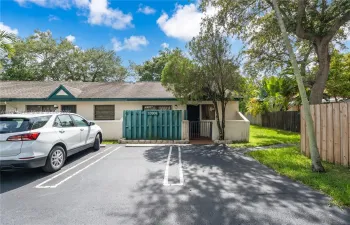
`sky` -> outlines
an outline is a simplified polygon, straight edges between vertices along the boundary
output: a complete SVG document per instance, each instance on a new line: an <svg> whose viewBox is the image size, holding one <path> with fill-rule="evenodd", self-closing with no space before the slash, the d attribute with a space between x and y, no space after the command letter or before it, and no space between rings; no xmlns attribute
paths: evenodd
<svg viewBox="0 0 350 225"><path fill-rule="evenodd" d="M172 49L178 47L185 50L186 43L199 33L201 20L205 15L198 9L197 0L150 0L146 1L138 0L0 0L0 30L11 32L23 38L33 34L35 29L43 31L50 30L55 38L66 38L83 49L102 46L108 49L114 49L122 59L124 65L128 66L129 60L139 64L158 54L159 50L166 48ZM242 42L232 39L232 51L237 54L243 47ZM207 14L215 14L215 9L209 8ZM348 48L350 47L350 33L348 39L345 43Z"/></svg>
<svg viewBox="0 0 350 225"><path fill-rule="evenodd" d="M114 49L122 59L124 65L128 65L129 60L139 64L158 54L159 50L166 48L173 48L178 47L184 50L186 44L191 38L199 33L201 20L205 15L199 11L197 2L185 0L152 0L144 1L132 0L128 1L124 0L1 0L0 29L12 32L23 38L33 34L35 29L43 31L50 30L55 38L66 38L83 49L102 46L108 49ZM233 52L238 52L242 47L242 43L237 40L232 40L232 44ZM214 12L208 10L209 14Z"/></svg>

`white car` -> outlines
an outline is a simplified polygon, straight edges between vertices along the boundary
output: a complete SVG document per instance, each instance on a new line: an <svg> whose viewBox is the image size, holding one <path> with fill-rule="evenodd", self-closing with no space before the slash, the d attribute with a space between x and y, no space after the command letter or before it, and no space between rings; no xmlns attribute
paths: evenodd
<svg viewBox="0 0 350 225"><path fill-rule="evenodd" d="M100 149L100 144L102 141L102 132L100 127L92 122L89 122L79 115L71 113L33 113L29 114L26 113L22 114L8 114L0 115L0 166L1 170L15 168L31 168L42 167L45 172L54 172L60 170L64 164L67 157L78 152L93 147L95 151Z"/></svg>

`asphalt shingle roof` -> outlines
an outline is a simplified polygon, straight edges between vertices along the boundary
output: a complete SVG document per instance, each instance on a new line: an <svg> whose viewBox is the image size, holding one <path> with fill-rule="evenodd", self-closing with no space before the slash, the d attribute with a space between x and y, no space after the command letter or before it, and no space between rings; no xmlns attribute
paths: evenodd
<svg viewBox="0 0 350 225"><path fill-rule="evenodd" d="M134 83L104 82L71 82L49 81L0 81L0 98L4 99L23 98L21 99L30 98L47 98L61 85L65 87L74 97L79 98L117 98L140 99L148 99L163 98L167 99L171 98L175 99L174 95L163 87L160 82L138 82Z"/></svg>

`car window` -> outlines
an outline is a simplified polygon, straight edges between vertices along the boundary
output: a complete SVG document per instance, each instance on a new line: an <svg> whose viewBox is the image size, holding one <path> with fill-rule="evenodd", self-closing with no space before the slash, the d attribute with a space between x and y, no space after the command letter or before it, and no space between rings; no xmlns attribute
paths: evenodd
<svg viewBox="0 0 350 225"><path fill-rule="evenodd" d="M59 127L74 127L74 124L70 116L68 115L61 115L57 116L57 117L55 121L54 126Z"/></svg>
<svg viewBox="0 0 350 225"><path fill-rule="evenodd" d="M29 127L30 127L29 123L29 119L25 118L19 118L5 117L1 117L0 120L0 132L1 134L8 133L21 132L30 130Z"/></svg>
<svg viewBox="0 0 350 225"><path fill-rule="evenodd" d="M79 116L75 115L71 115L71 116L75 122L78 127L83 127L88 126L88 122L83 118Z"/></svg>
<svg viewBox="0 0 350 225"><path fill-rule="evenodd" d="M39 117L35 117L30 119L31 130L38 129L42 127L48 122L51 117L52 116L41 116Z"/></svg>

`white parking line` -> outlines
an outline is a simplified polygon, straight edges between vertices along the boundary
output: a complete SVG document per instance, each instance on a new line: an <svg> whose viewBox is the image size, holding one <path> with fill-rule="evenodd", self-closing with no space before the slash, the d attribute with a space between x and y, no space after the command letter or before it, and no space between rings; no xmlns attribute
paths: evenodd
<svg viewBox="0 0 350 225"><path fill-rule="evenodd" d="M169 184L168 180L169 172L169 166L171 155L172 149L172 145L170 148L168 157L165 171L163 185L166 186L180 186L184 185L184 180L182 167L181 154L181 149L178 145L178 149L179 165L178 163L179 169L179 174L180 182L178 183L173 184Z"/></svg>
<svg viewBox="0 0 350 225"><path fill-rule="evenodd" d="M113 147L110 147L105 150L83 161L68 169L54 176L35 186L35 188L55 188L59 185L71 178L79 173L107 156L120 148L121 147L118 147L107 154L98 159L91 163L86 166L58 183L54 185L48 186L43 186L43 185L56 178L60 176L73 169L87 161L103 153L112 148Z"/></svg>
<svg viewBox="0 0 350 225"><path fill-rule="evenodd" d="M169 185L168 180L168 176L169 166L172 149L172 146L170 146L168 157L166 166L165 171L163 185L167 186Z"/></svg>
<svg viewBox="0 0 350 225"><path fill-rule="evenodd" d="M179 171L180 181L179 185L183 185L184 184L184 180L182 167L181 154L181 149L178 145L179 162Z"/></svg>

